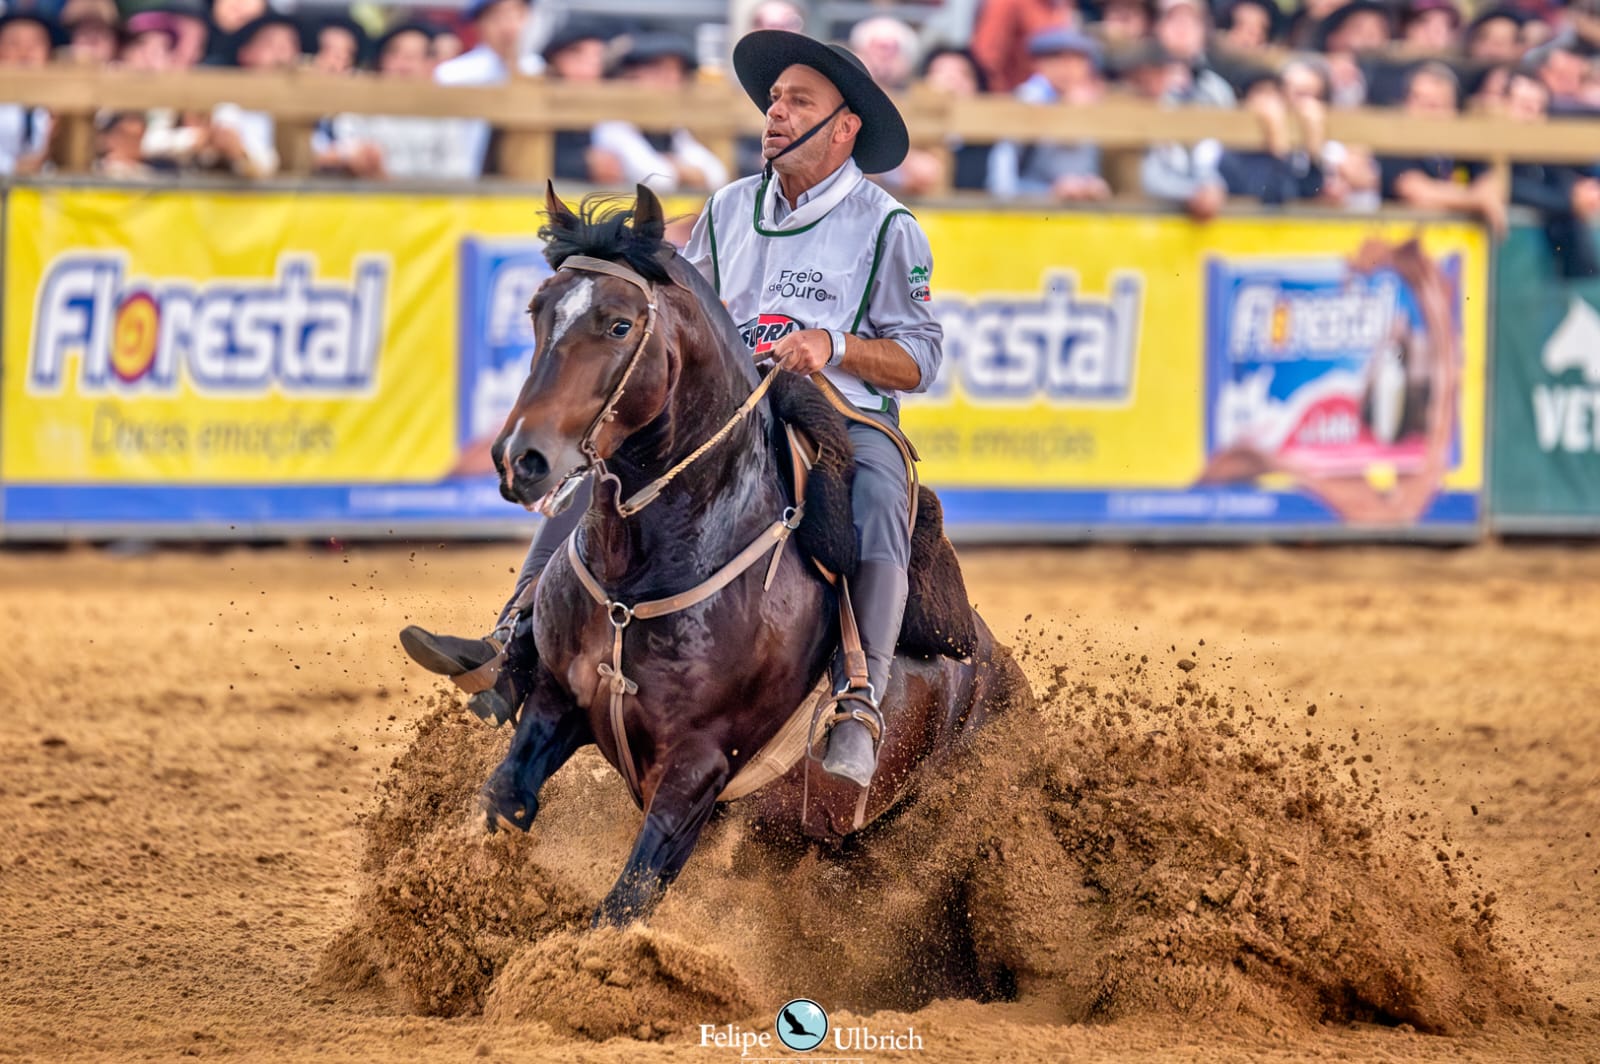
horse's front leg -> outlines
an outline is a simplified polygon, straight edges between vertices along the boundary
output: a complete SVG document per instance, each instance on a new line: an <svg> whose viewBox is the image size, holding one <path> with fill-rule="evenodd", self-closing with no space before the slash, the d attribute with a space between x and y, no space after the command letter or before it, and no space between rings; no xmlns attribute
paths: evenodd
<svg viewBox="0 0 1600 1064"><path fill-rule="evenodd" d="M674 747L662 765L661 781L651 799L641 831L620 877L594 913L593 926L621 926L647 920L686 862L728 779L729 765L723 752L710 744Z"/></svg>
<svg viewBox="0 0 1600 1064"><path fill-rule="evenodd" d="M545 782L582 746L594 741L586 715L578 708L567 691L560 687L552 673L541 662L537 668L507 755L487 781L481 795L489 831L494 831L499 826L528 832L538 811L538 794Z"/></svg>

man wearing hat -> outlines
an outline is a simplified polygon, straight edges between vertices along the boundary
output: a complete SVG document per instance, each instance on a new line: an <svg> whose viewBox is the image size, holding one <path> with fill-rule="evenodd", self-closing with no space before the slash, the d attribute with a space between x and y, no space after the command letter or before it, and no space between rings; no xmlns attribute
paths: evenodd
<svg viewBox="0 0 1600 1064"><path fill-rule="evenodd" d="M996 198L1007 199L1020 195L1049 196L1062 200L1104 199L1110 190L1102 176L1100 147L1090 141L1067 143L1040 142L1021 146L1010 140L996 144L991 154L986 187ZM1035 34L1029 45L1036 72L1013 93L1018 100L1029 104L1091 107L1103 97L1102 54L1098 42L1074 30L1060 26Z"/></svg>
<svg viewBox="0 0 1600 1064"><path fill-rule="evenodd" d="M942 331L929 306L932 260L928 239L909 212L863 175L890 171L901 163L910 147L906 127L892 102L850 52L783 30L762 30L741 39L732 60L742 86L767 116L762 146L766 170L717 191L702 211L684 253L717 290L752 351L788 372L826 377L870 424L849 423L857 463L852 500L861 563L851 591L867 664L867 685L838 692L845 719L830 731L825 769L866 786L875 770L882 719L877 707L885 692L906 598L910 541L907 467L899 446L887 433L898 433L899 394L927 389L940 366ZM469 671L495 673L492 688L475 693L468 707L499 724L513 715L523 698L511 669L495 669L505 641L527 623L519 603L528 602L543 566L586 509L575 505L540 529L512 597L491 639L471 640L408 628L400 638L408 653L427 669L463 679Z"/></svg>
<svg viewBox="0 0 1600 1064"><path fill-rule="evenodd" d="M272 177L280 164L275 139L275 120L269 112L245 109L233 103L223 103L213 109L210 134L211 148L236 175L254 178ZM233 64L242 69L252 71L280 71L293 68L301 59L301 38L299 24L288 15L270 10L238 28L231 41Z"/></svg>
<svg viewBox="0 0 1600 1064"><path fill-rule="evenodd" d="M865 786L871 783L883 721L877 707L887 688L906 598L910 542L907 466L896 441L900 392L926 391L938 373L943 333L931 310L932 255L928 239L912 215L864 174L890 172L903 161L910 147L906 127L894 104L850 51L786 31L767 30L748 33L734 48L733 65L740 84L766 116L763 144L765 173L740 180L712 196L703 210L685 252L718 291L754 354L768 356L780 370L807 375L819 373L877 427L852 421L848 426L857 457L852 499L861 562L851 588L855 617L867 659L868 686L838 692L841 721L831 730L823 766L830 773Z"/></svg>

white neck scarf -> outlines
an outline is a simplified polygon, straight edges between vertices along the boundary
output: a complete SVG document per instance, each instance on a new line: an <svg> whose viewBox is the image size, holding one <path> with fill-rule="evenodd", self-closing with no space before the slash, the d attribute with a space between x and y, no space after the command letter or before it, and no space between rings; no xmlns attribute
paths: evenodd
<svg viewBox="0 0 1600 1064"><path fill-rule="evenodd" d="M782 193L778 178L769 181L762 199L761 228L773 231L785 231L801 229L818 221L848 196L863 179L862 171L848 160L830 186L794 209L779 222L776 217L778 198Z"/></svg>

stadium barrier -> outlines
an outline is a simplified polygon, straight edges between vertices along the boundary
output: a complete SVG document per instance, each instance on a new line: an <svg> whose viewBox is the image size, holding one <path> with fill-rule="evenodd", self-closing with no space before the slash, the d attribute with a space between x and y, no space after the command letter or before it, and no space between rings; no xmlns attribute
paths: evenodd
<svg viewBox="0 0 1600 1064"><path fill-rule="evenodd" d="M530 357L526 302L549 273L533 236L543 201L532 189L436 193L344 184L124 186L54 180L5 187L0 354L0 532L6 539L526 534L531 519L499 498L486 450ZM1331 213L1230 214L1205 225L1159 211L1049 212L958 201L918 206L938 263L933 277L883 278L881 282L925 286L946 331L944 368L927 393L906 403L904 421L923 452L923 477L942 491L952 533L960 539L1363 537L1469 539L1483 534L1490 241L1476 224L1433 216L1352 217ZM757 345L803 321L739 322Z"/></svg>

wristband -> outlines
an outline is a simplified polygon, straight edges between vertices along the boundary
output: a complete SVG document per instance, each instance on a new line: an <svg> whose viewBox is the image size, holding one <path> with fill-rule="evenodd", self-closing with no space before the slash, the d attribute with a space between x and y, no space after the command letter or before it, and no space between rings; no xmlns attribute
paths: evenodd
<svg viewBox="0 0 1600 1064"><path fill-rule="evenodd" d="M828 330L832 348L831 355L825 365L830 368L836 368L841 366L845 355L846 345L845 333L840 330Z"/></svg>

